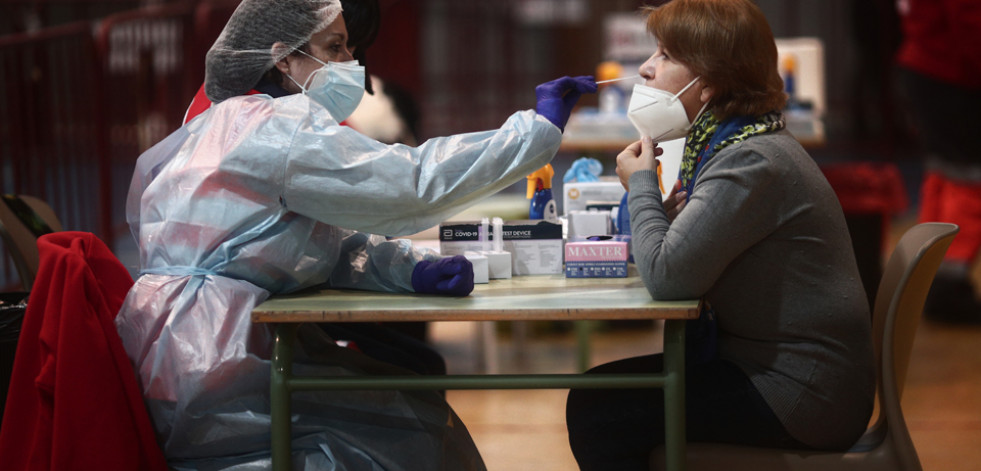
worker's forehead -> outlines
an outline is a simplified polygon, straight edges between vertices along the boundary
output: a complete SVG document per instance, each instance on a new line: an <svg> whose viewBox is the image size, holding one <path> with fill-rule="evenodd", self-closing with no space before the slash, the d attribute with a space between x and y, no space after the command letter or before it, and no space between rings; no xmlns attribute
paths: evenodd
<svg viewBox="0 0 981 471"><path fill-rule="evenodd" d="M327 42L335 39L346 40L347 38L347 31L342 16L338 15L337 18L323 29L315 33L311 37L311 42Z"/></svg>

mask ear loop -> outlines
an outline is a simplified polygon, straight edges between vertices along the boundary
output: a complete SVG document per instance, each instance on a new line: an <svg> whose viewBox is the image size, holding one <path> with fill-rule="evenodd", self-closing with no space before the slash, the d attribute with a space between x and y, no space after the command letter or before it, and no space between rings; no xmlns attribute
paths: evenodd
<svg viewBox="0 0 981 471"><path fill-rule="evenodd" d="M284 74L287 78L295 84L301 89L301 93L306 94L307 92L307 88L297 82L290 74Z"/></svg>
<svg viewBox="0 0 981 471"><path fill-rule="evenodd" d="M306 52L301 49L295 49L295 51L300 53L310 58L319 63L324 67L328 67L328 64L324 62L312 55ZM301 89L302 93L306 94L309 88L303 85L302 85L297 81L289 74L284 74L288 78ZM317 71L313 71L307 78L306 82L309 82Z"/></svg>
<svg viewBox="0 0 981 471"><path fill-rule="evenodd" d="M695 78L681 90L676 94L675 93L674 98L675 100L679 100L681 95L686 91L696 82L700 79L700 76L699 76Z"/></svg>
<svg viewBox="0 0 981 471"><path fill-rule="evenodd" d="M680 100L680 96L692 86L696 82L700 79L700 75L694 79L673 97L676 100ZM699 118L705 110L711 101L711 100L705 102L695 117L689 125L689 129L693 123L697 122Z"/></svg>
<svg viewBox="0 0 981 471"><path fill-rule="evenodd" d="M711 101L706 101L703 105L699 111L696 115L692 123L697 122L699 118L706 109L710 102Z"/></svg>
<svg viewBox="0 0 981 471"><path fill-rule="evenodd" d="M322 66L326 67L328 64L322 61L318 58L308 53L307 53L301 49L297 49L295 50L321 64Z"/></svg>

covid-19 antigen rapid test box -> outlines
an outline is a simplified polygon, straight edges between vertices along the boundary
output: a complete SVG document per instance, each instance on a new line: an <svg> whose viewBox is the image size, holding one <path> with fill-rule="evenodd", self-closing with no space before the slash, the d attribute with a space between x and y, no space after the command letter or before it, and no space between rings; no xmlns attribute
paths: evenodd
<svg viewBox="0 0 981 471"><path fill-rule="evenodd" d="M503 222L503 250L511 253L512 274L516 276L522 275L559 274L563 273L563 251L562 224L541 220L515 220ZM440 224L439 232L440 251L442 255L456 255L471 251L487 250L493 236L488 234L487 242L480 241L481 224L477 221L459 221Z"/></svg>

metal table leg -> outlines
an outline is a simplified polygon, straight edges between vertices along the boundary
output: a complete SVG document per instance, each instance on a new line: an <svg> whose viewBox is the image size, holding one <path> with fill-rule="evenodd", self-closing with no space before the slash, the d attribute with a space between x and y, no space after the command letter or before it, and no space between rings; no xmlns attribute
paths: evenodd
<svg viewBox="0 0 981 471"><path fill-rule="evenodd" d="M299 324L291 323L276 324L273 351L271 362L271 384L270 388L272 469L276 471L287 471L291 469L291 393L290 380L292 376L293 346Z"/></svg>
<svg viewBox="0 0 981 471"><path fill-rule="evenodd" d="M665 444L666 466L669 471L684 471L686 463L685 392L685 320L666 320L664 336L664 372L660 375L643 374L571 375L468 375L429 377L410 376L390 377L296 378L292 376L293 348L299 323L282 323L276 325L273 353L270 391L271 413L272 469L276 471L287 471L291 469L291 392L308 390L435 389L526 389L638 387L663 387L665 400Z"/></svg>
<svg viewBox="0 0 981 471"><path fill-rule="evenodd" d="M576 334L578 349L577 364L580 372L585 372L591 367L591 335L594 328L595 321L589 320L580 320L574 322L574 326Z"/></svg>
<svg viewBox="0 0 981 471"><path fill-rule="evenodd" d="M665 383L664 387L665 409L665 449L666 469L672 471L683 471L686 465L685 368L685 320L666 320L665 324L664 341L664 367Z"/></svg>

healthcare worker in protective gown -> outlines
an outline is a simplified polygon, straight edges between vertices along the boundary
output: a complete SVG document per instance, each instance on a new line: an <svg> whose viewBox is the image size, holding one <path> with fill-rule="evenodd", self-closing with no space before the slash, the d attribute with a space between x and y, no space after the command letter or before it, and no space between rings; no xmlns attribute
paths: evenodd
<svg viewBox="0 0 981 471"><path fill-rule="evenodd" d="M384 145L340 124L359 102L364 87L363 69L351 61L338 0L243 0L207 56L205 87L213 106L143 154L138 161L127 202L127 218L140 247L141 272L115 321L138 375L146 403L169 465L176 469L269 469L270 460L269 383L272 336L268 327L250 323L250 310L269 296L320 285L371 290L466 295L472 290L472 266L465 260L417 250L406 241L382 237L412 233L431 227L472 203L524 178L555 156L567 117L581 93L596 91L592 77L562 78L536 87L537 108L513 114L500 129L428 140L418 147ZM433 391L323 391L293 393L293 461L296 468L327 470L469 470L485 468L467 430L440 395ZM339 375L405 372L340 346L315 325L299 329L296 370L298 374ZM278 72L286 96L242 95Z"/></svg>

